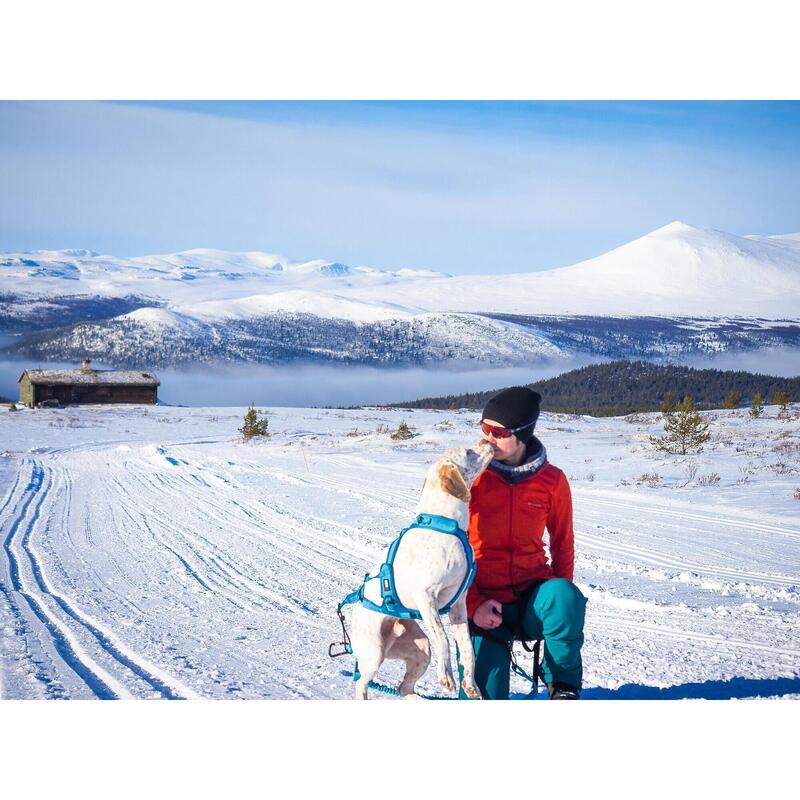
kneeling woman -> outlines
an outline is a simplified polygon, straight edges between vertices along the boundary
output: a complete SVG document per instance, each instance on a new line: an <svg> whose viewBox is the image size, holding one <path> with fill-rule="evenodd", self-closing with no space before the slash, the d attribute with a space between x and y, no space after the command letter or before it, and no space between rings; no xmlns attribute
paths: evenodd
<svg viewBox="0 0 800 800"><path fill-rule="evenodd" d="M481 423L485 439L494 447L495 458L472 485L468 534L478 567L467 597L471 636L475 652L475 679L484 699L509 699L510 649L514 639L544 641L541 674L547 685L551 699L579 699L582 682L581 652L586 599L572 581L574 561L571 491L565 474L547 461L545 448L533 433L539 414L541 395L525 387L511 387L492 398L485 407ZM543 540L545 526L550 536L551 564L547 560Z"/></svg>

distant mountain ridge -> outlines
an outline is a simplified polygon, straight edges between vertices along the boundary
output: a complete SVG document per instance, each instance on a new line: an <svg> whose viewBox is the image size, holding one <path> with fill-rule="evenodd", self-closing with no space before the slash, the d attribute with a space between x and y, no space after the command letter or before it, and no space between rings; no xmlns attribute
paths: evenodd
<svg viewBox="0 0 800 800"><path fill-rule="evenodd" d="M676 221L601 255L578 264L545 271L479 276L452 276L428 270L381 270L324 260L296 261L263 252L229 252L202 248L166 255L120 258L82 250L40 251L0 254L0 291L41 297L73 294L116 296L135 295L175 305L191 305L213 300L219 302L298 289L379 305L392 304L413 311L441 312L445 311L532 314L704 316L742 316L774 319L796 317L800 301L800 233L768 236L739 236Z"/></svg>
<svg viewBox="0 0 800 800"><path fill-rule="evenodd" d="M452 276L427 270L380 270L325 260L293 261L274 254L196 249L167 255L121 258L78 249L0 254L0 333L20 334L20 338L2 351L11 357L66 359L89 357L112 363L152 367L189 363L198 355L208 359L266 361L303 360L398 365L446 362L502 366L584 353L614 358L654 358L800 344L800 234L741 236L674 222L598 257L572 266L540 272L485 276Z"/></svg>

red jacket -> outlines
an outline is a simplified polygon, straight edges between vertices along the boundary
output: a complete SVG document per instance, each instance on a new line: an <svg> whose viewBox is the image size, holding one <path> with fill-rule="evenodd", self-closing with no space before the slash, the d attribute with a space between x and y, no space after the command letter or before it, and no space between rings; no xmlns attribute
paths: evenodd
<svg viewBox="0 0 800 800"><path fill-rule="evenodd" d="M574 542L571 493L566 475L559 469L546 462L543 467L529 477L514 485L492 469L485 469L472 485L468 536L473 549L477 567L476 576L468 591L467 600L468 615L471 619L479 605L490 598L503 603L511 602L534 582L557 577L573 580ZM549 533L552 564L548 563L543 543L545 525Z"/></svg>

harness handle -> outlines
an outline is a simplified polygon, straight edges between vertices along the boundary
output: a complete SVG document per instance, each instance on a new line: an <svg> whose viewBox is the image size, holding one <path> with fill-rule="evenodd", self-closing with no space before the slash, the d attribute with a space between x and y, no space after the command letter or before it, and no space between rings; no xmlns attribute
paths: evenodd
<svg viewBox="0 0 800 800"><path fill-rule="evenodd" d="M541 639L535 639L531 648L526 640L520 640L525 651L533 653L533 674L529 675L518 663L513 648L513 640L508 643L508 647L511 660L512 671L531 682L532 686L529 696L536 696L538 693Z"/></svg>
<svg viewBox="0 0 800 800"><path fill-rule="evenodd" d="M334 658L353 653L350 639L346 629L344 616L342 610L342 604L337 605L337 613L342 627L343 635L343 641L331 643L329 646L329 657ZM342 648L340 652L334 652L334 648L338 648L336 647Z"/></svg>

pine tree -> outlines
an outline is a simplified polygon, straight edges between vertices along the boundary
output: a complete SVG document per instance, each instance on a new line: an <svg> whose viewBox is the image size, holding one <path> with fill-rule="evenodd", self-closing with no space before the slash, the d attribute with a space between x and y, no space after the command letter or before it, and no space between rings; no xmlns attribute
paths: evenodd
<svg viewBox="0 0 800 800"><path fill-rule="evenodd" d="M780 406L780 411L785 414L791 399L788 391L782 390L778 390L773 393L771 403Z"/></svg>
<svg viewBox="0 0 800 800"><path fill-rule="evenodd" d="M674 396L671 391L668 391L664 394L661 409L661 413L668 416L676 410L677 404Z"/></svg>
<svg viewBox="0 0 800 800"><path fill-rule="evenodd" d="M408 439L413 437L413 434L406 422L402 420L399 425L397 430L392 434L390 438L396 441Z"/></svg>
<svg viewBox="0 0 800 800"><path fill-rule="evenodd" d="M268 421L266 418L258 419L257 412L252 403L251 403L244 417L244 424L242 428L238 429L246 441L257 436L268 436Z"/></svg>
<svg viewBox="0 0 800 800"><path fill-rule="evenodd" d="M741 396L738 390L734 389L728 393L723 402L723 407L726 409L737 409L741 403Z"/></svg>
<svg viewBox="0 0 800 800"><path fill-rule="evenodd" d="M761 416L763 412L763 400L760 392L756 392L751 401L751 408L749 412L753 418L757 418Z"/></svg>
<svg viewBox="0 0 800 800"><path fill-rule="evenodd" d="M667 453L684 455L691 450L700 452L704 443L709 439L708 425L704 423L692 399L687 394L679 405L672 412L665 414L664 430L666 434L660 437L649 436L651 442L656 449Z"/></svg>

